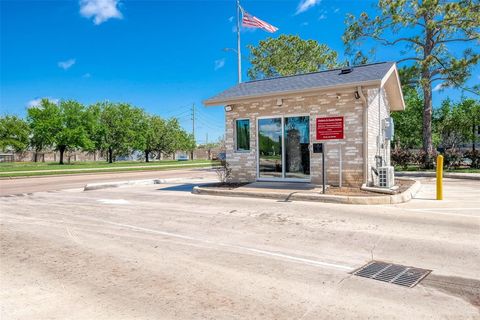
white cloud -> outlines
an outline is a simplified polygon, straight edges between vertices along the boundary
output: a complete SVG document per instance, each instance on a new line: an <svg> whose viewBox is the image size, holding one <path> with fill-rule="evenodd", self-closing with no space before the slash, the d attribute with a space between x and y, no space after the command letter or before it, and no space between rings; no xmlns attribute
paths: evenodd
<svg viewBox="0 0 480 320"><path fill-rule="evenodd" d="M59 61L58 63L58 67L62 68L62 69L66 70L73 66L76 62L76 60L74 59L69 59L65 61Z"/></svg>
<svg viewBox="0 0 480 320"><path fill-rule="evenodd" d="M228 19L228 20L230 23L233 22L234 18L234 16L230 16Z"/></svg>
<svg viewBox="0 0 480 320"><path fill-rule="evenodd" d="M216 60L214 62L214 69L215 71L224 67L225 63L225 58L220 59Z"/></svg>
<svg viewBox="0 0 480 320"><path fill-rule="evenodd" d="M39 98L36 98L31 100L27 102L27 106L28 108L32 108L39 107L41 104L42 99L46 99L53 103L57 104L59 103L59 99L47 97L43 97Z"/></svg>
<svg viewBox="0 0 480 320"><path fill-rule="evenodd" d="M80 14L87 18L93 18L94 25L98 25L112 18L122 19L123 16L118 7L120 0L80 0Z"/></svg>
<svg viewBox="0 0 480 320"><path fill-rule="evenodd" d="M313 7L317 5L322 1L320 0L301 0L297 8L297 10L295 14L299 14L308 10Z"/></svg>
<svg viewBox="0 0 480 320"><path fill-rule="evenodd" d="M91 76L91 74L90 73L86 73L82 75L82 78L90 78Z"/></svg>
<svg viewBox="0 0 480 320"><path fill-rule="evenodd" d="M327 16L325 14L321 14L318 19L321 20L327 19Z"/></svg>
<svg viewBox="0 0 480 320"><path fill-rule="evenodd" d="M438 91L444 89L443 83L440 83L436 85L433 89L433 91Z"/></svg>
<svg viewBox="0 0 480 320"><path fill-rule="evenodd" d="M308 22L304 22L300 25L303 26L307 26L310 24Z"/></svg>
<svg viewBox="0 0 480 320"><path fill-rule="evenodd" d="M338 13L340 10L340 8L335 8L334 11L334 13Z"/></svg>

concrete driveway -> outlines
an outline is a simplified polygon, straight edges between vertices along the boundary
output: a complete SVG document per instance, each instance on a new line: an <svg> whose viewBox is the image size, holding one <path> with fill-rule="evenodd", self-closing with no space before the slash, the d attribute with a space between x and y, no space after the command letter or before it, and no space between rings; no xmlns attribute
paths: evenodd
<svg viewBox="0 0 480 320"><path fill-rule="evenodd" d="M445 201L434 201L434 180L423 179L424 186L414 201L396 206L362 206L299 202L280 202L273 200L202 196L190 194L192 185L150 185L82 192L75 190L33 194L29 196L0 198L1 220L1 319L367 319L480 319L480 212L479 181L445 180ZM372 259L387 261L433 270L432 274L413 289L354 276L349 273Z"/></svg>

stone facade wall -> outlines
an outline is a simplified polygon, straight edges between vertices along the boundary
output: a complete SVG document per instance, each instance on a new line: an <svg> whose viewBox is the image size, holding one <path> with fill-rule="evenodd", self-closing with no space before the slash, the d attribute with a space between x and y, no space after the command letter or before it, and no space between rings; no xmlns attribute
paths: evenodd
<svg viewBox="0 0 480 320"><path fill-rule="evenodd" d="M257 176L257 117L306 115L310 115L310 144L316 142L316 126L315 122L317 117L344 116L345 126L345 140L323 141L326 151L326 180L329 185L339 185L340 157L342 151L342 186L360 186L363 182L363 105L361 99L355 99L354 94L355 90L348 91L336 92L325 92L314 95L303 95L284 97L281 105L277 106L277 98L260 99L233 105L232 111L226 113L226 158L232 169L231 181L236 182L247 182L255 181ZM235 152L235 119L250 118L250 151ZM322 165L321 154L315 154L311 147L310 154L310 160L311 166L310 170L312 183L320 184L322 180ZM370 125L377 128L369 131L369 138L378 128L378 122L371 121ZM368 89L368 97L369 101L373 100L374 91Z"/></svg>
<svg viewBox="0 0 480 320"><path fill-rule="evenodd" d="M64 157L64 161L66 162L73 161L71 162L93 161L106 160L101 156L100 152L95 153L76 151L78 152L65 152ZM59 152L55 151L47 151L43 152L38 152L36 156L37 156L37 162L54 162L59 161L60 157ZM15 162L35 162L35 151L26 151L22 152L15 153Z"/></svg>
<svg viewBox="0 0 480 320"><path fill-rule="evenodd" d="M360 186L363 182L364 159L363 150L363 121L364 107L361 99L355 99L355 89L339 92L325 92L314 95L302 95L283 97L281 105L277 105L277 98L268 98L250 101L232 105L232 111L225 113L226 128L225 143L227 160L232 169L231 182L248 182L255 181L257 177L257 117L293 116L310 115L310 144L323 141L325 150L326 183L335 186L339 185L340 179L340 166L342 171L342 186ZM371 182L370 167L375 165L375 155L380 152L390 164L390 150L388 142L383 144L385 148L377 148L377 137L381 132L381 122L377 120L387 118L390 114L384 90L372 87L363 90L368 102L368 152L367 156L369 168L368 178ZM345 140L316 141L316 117L344 116L345 125ZM235 123L236 119L250 119L250 151L235 151ZM314 153L311 147L310 152L310 174L312 183L321 184L322 180L322 154ZM340 164L340 152L342 160Z"/></svg>

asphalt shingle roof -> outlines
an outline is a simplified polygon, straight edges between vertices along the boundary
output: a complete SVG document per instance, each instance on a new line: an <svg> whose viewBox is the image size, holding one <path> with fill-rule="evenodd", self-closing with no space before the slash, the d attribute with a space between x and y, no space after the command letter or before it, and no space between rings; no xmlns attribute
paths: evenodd
<svg viewBox="0 0 480 320"><path fill-rule="evenodd" d="M378 63L357 66L353 67L353 71L346 74L341 74L341 69L335 69L305 74L244 82L232 87L205 101L207 103L211 103L216 101L233 100L242 98L259 96L278 93L312 89L320 89L326 87L345 86L345 85L371 81L380 80L384 77L394 64L394 62L382 62Z"/></svg>

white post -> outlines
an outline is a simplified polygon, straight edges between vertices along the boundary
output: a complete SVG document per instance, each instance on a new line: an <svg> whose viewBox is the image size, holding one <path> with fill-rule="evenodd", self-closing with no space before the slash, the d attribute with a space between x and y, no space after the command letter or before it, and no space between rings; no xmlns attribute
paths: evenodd
<svg viewBox="0 0 480 320"><path fill-rule="evenodd" d="M342 154L342 143L340 143L339 146L339 188L343 187L342 186Z"/></svg>
<svg viewBox="0 0 480 320"><path fill-rule="evenodd" d="M237 47L238 67L238 83L241 83L242 81L241 56L241 52L240 33L240 16L241 12L240 6L240 2L241 1L237 0Z"/></svg>

